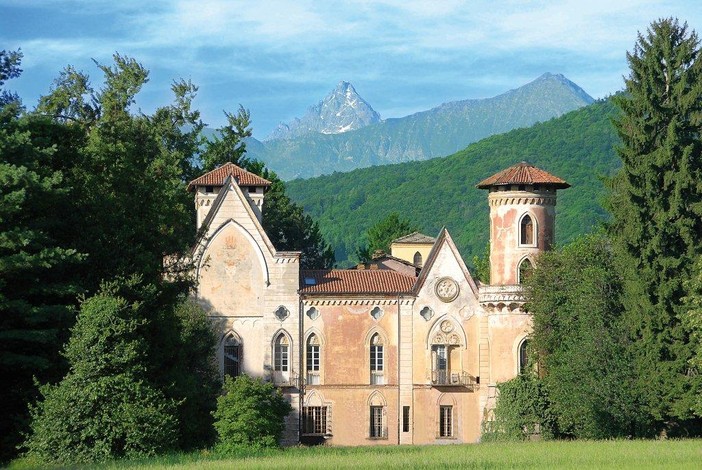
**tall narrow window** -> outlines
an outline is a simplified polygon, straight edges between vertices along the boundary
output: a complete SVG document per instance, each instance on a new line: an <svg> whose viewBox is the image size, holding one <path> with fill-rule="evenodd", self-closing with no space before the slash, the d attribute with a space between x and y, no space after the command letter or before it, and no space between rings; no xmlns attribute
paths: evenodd
<svg viewBox="0 0 702 470"><path fill-rule="evenodd" d="M384 372L383 368L384 362L384 352L382 340L379 334L377 333L372 336L370 344L370 384L384 384Z"/></svg>
<svg viewBox="0 0 702 470"><path fill-rule="evenodd" d="M520 243L523 245L533 245L535 240L534 233L534 225L531 217L527 214L522 218L520 226Z"/></svg>
<svg viewBox="0 0 702 470"><path fill-rule="evenodd" d="M421 253L417 251L414 255L413 259L413 263L416 267L421 268L423 264L423 261Z"/></svg>
<svg viewBox="0 0 702 470"><path fill-rule="evenodd" d="M289 342L287 337L282 333L276 338L274 350L274 370L276 371L287 372L289 369Z"/></svg>
<svg viewBox="0 0 702 470"><path fill-rule="evenodd" d="M519 277L518 281L521 285L529 276L533 270L533 266L531 262L527 257L519 264L519 274L518 272Z"/></svg>
<svg viewBox="0 0 702 470"><path fill-rule="evenodd" d="M387 437L386 429L384 423L384 406L370 406L370 438L383 438Z"/></svg>
<svg viewBox="0 0 702 470"><path fill-rule="evenodd" d="M527 371L528 361L528 342L525 338L520 345L519 350L519 374L523 374Z"/></svg>
<svg viewBox="0 0 702 470"><path fill-rule="evenodd" d="M434 366L432 379L434 384L449 384L448 370L447 349L446 345L433 345L432 349Z"/></svg>
<svg viewBox="0 0 702 470"><path fill-rule="evenodd" d="M303 409L303 434L310 435L322 435L327 433L327 406L305 406Z"/></svg>
<svg viewBox="0 0 702 470"><path fill-rule="evenodd" d="M452 406L444 406L440 406L439 433L439 437L453 437Z"/></svg>
<svg viewBox="0 0 702 470"><path fill-rule="evenodd" d="M238 377L241 373L241 365L240 361L241 357L241 346L238 340L231 334L224 340L223 351L223 357L224 375L234 378Z"/></svg>
<svg viewBox="0 0 702 470"><path fill-rule="evenodd" d="M310 385L318 385L320 382L320 343L318 337L312 333L307 340L306 357L307 383Z"/></svg>
<svg viewBox="0 0 702 470"><path fill-rule="evenodd" d="M403 406L403 423L402 421L403 432L409 432L410 428L410 406Z"/></svg>

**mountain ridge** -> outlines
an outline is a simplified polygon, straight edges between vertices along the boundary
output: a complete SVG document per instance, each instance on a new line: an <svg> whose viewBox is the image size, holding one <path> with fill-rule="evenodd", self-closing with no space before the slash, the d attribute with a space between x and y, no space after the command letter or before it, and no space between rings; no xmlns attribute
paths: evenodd
<svg viewBox="0 0 702 470"><path fill-rule="evenodd" d="M288 140L293 138L315 133L324 134L338 134L355 130L381 121L380 115L374 110L370 104L359 95L351 83L343 80L331 92L315 105L309 107L306 113L300 118L296 117L290 123L280 123L264 141L279 140Z"/></svg>
<svg viewBox="0 0 702 470"><path fill-rule="evenodd" d="M265 163L285 180L351 170L375 165L433 158L451 154L483 138L548 120L589 104L595 101L584 90L560 74L545 73L529 83L491 98L472 99L447 102L436 107L400 118L390 118L343 134L307 134L284 140L254 141L250 138L249 156Z"/></svg>

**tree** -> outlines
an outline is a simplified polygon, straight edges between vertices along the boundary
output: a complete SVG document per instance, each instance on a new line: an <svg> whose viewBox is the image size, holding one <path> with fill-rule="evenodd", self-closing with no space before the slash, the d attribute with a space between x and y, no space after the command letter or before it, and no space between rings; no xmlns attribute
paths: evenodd
<svg viewBox="0 0 702 470"><path fill-rule="evenodd" d="M699 134L702 111L702 66L698 35L672 17L653 22L645 35L640 34L632 53L627 54L631 74L625 80L626 92L614 98L622 111L621 117L614 122L622 142L617 152L622 161L622 170L610 181L611 193L609 208L613 216L610 233L624 260L624 302L634 354L632 366L639 377L637 387L643 394L643 407L655 420L659 429L666 431L692 417L691 411L699 389L699 376L690 369L692 346L681 320L682 313L681 298L686 294L682 281L690 276L694 258L702 252L702 142Z"/></svg>
<svg viewBox="0 0 702 470"><path fill-rule="evenodd" d="M687 295L683 300L686 310L686 314L683 320L685 325L691 333L690 337L693 347L693 356L691 359L691 366L698 371L702 368L702 257L699 257L695 264L692 277L685 281L684 287L686 288ZM698 416L702 416L702 395L698 394L697 399L693 406Z"/></svg>
<svg viewBox="0 0 702 470"><path fill-rule="evenodd" d="M54 168L67 143L73 141L74 136L70 131L47 120L22 115L20 103L14 98L0 104L0 319L0 372L4 385L0 393L0 413L4 417L0 422L0 462L9 459L16 453L16 447L28 425L28 403L38 395L32 377L45 381L59 380L64 370L59 353L74 315L71 308L81 288L71 275L85 257L71 245L62 240L60 234L68 228L63 217L70 202L63 175ZM0 53L0 82L18 75L21 53Z"/></svg>
<svg viewBox="0 0 702 470"><path fill-rule="evenodd" d="M218 446L223 452L229 452L242 447L263 448L277 446L284 427L284 419L292 410L291 406L273 384L265 382L261 379L243 375L234 379L227 377L224 384L225 394L217 398L217 409L214 413L216 429L219 437Z"/></svg>
<svg viewBox="0 0 702 470"><path fill-rule="evenodd" d="M567 246L539 255L536 268L525 281L526 306L533 316L533 331L530 344L543 386L550 400L550 410L557 421L558 436L595 439L630 436L644 436L650 433L650 416L640 408L641 399L638 388L634 387L637 378L630 367L632 345L627 335L622 302L622 284L616 259L609 240L602 233L582 237Z"/></svg>
<svg viewBox="0 0 702 470"><path fill-rule="evenodd" d="M379 221L368 229L366 233L368 244L358 249L357 255L362 262L368 262L376 251L380 250L386 253L390 253L390 246L393 240L400 237L411 233L417 230L416 226L407 219L401 219L399 212L392 212L383 219Z"/></svg>
<svg viewBox="0 0 702 470"><path fill-rule="evenodd" d="M92 462L123 457L132 458L152 455L174 447L177 441L176 401L167 399L150 381L144 359L149 349L147 331L148 315L145 311L149 303L142 301L153 295L152 287L140 288L138 277L104 284L100 292L82 303L80 313L64 353L70 365L70 371L58 385L44 385L41 389L43 398L32 410L31 434L25 444L29 454L43 462L68 463ZM137 295L143 299L130 299L139 288L144 290Z"/></svg>
<svg viewBox="0 0 702 470"><path fill-rule="evenodd" d="M1 50L0 53L0 87L2 87L7 80L18 77L22 71L20 68L21 60L23 56L20 50L14 51ZM19 96L15 93L5 90L0 89L0 107L13 102L19 102Z"/></svg>

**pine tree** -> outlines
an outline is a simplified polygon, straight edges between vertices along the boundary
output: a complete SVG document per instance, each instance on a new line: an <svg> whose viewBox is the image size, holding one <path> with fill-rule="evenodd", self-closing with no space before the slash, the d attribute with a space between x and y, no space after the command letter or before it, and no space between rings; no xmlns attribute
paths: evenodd
<svg viewBox="0 0 702 470"><path fill-rule="evenodd" d="M690 418L695 389L689 362L691 355L690 341L681 322L681 299L684 295L683 280L689 277L695 255L702 253L702 142L699 137L702 120L702 66L698 35L672 17L653 22L645 35L640 34L633 51L627 54L630 70L625 92L615 98L623 114L614 122L623 144L617 149L624 166L610 183L612 191L609 207L613 215L610 233L621 250L624 262L621 269L625 271L625 307L634 343L634 366L639 378L638 388L644 396L645 408L662 428L670 428L670 423Z"/></svg>

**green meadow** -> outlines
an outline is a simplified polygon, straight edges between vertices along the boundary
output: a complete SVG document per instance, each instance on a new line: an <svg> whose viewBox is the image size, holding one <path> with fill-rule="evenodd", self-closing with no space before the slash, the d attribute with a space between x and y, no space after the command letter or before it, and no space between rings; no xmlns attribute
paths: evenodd
<svg viewBox="0 0 702 470"><path fill-rule="evenodd" d="M207 452L168 455L148 460L130 461L118 461L86 468L119 469L133 468L154 469L217 469L312 468L456 468L479 469L519 468L536 469L560 468L571 469L594 468L638 469L653 468L702 468L702 440L662 440L562 441L505 443L489 443L469 445L429 446L345 447L299 447L242 454L235 457L223 457ZM9 468L14 469L36 468L30 460L18 460Z"/></svg>

